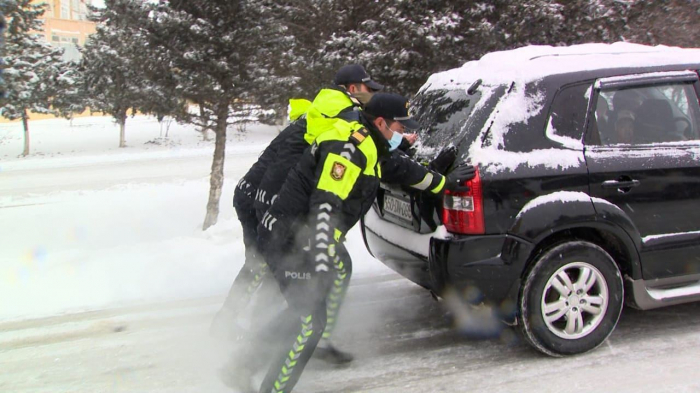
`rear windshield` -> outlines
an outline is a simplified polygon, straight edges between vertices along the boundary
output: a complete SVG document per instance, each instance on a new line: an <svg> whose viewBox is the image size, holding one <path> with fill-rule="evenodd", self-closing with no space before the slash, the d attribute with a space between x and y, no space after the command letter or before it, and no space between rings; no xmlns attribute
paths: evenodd
<svg viewBox="0 0 700 393"><path fill-rule="evenodd" d="M436 89L423 92L415 97L412 102L413 106L412 111L415 117L420 124L419 137L421 144L419 155L427 156L452 143L456 145L461 138L460 133L463 129L476 103L481 99L482 93L477 91L472 95L468 95L465 89L450 90L444 89Z"/></svg>

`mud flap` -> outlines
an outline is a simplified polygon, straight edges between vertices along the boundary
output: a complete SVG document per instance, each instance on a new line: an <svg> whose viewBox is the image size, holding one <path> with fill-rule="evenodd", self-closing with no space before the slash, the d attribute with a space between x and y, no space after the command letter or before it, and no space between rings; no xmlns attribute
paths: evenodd
<svg viewBox="0 0 700 393"><path fill-rule="evenodd" d="M428 261L428 271L431 290L439 296L441 296L446 285L447 279L447 273L444 262L446 257L446 252L448 244L444 242L437 241L433 238L430 239L430 249Z"/></svg>

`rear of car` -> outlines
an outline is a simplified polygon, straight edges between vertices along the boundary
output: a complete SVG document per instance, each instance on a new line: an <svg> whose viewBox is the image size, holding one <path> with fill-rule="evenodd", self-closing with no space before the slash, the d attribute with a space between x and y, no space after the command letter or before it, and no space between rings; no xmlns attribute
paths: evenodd
<svg viewBox="0 0 700 393"><path fill-rule="evenodd" d="M517 281L525 263L524 257L532 251L532 240L509 232L521 210L529 201L546 192L540 186L550 184L567 191L587 191L588 183L581 139L583 131L583 117L568 120L577 123L578 141L565 135L551 135L551 139L545 137L550 106L558 89L544 88L543 84L562 83L556 80L540 80L519 86L508 80L488 82L475 75L460 82L450 75L431 79L415 97L412 110L423 127L420 134L419 159L429 161L446 146L455 146L459 152L456 164L467 161L477 167L477 176L468 183L469 192L447 192L437 198L383 184L373 211L368 214L365 231L370 251L379 259L415 282L441 295L448 283L460 292L469 292L469 298L476 301L487 299L502 302L517 296ZM586 87L581 87L559 99L562 111L574 104L570 96L579 94L582 102ZM512 318L513 308L504 312ZM531 130L540 130L539 136Z"/></svg>
<svg viewBox="0 0 700 393"><path fill-rule="evenodd" d="M467 204L474 202L473 195L478 195L477 200L481 209L481 195L475 193L476 189L472 186L469 193L453 194L451 210L443 209L444 200L439 196L416 193L387 184L382 183L376 202L365 219L365 232L370 251L379 259L413 281L425 287L438 291L429 273L428 265L431 239L451 237L450 230L470 231L465 226L473 225L472 234L483 233L483 210L472 212ZM418 122L429 126L421 131L417 160L427 161L437 155L441 149L457 144L456 148L474 141L480 128L474 109L480 106L482 114L492 111L497 101L496 97L484 97L483 91L476 89L468 93L469 86L458 88L442 88L423 91L414 99L411 110L416 113ZM442 226L443 214L455 214L450 225ZM498 93L503 94L505 86Z"/></svg>
<svg viewBox="0 0 700 393"><path fill-rule="evenodd" d="M371 253L404 276L442 296L449 290L469 303L491 303L504 319L517 322L526 340L540 351L553 356L581 353L599 346L616 326L625 296L630 305L644 309L700 299L700 222L693 218L700 199L700 107L698 103L700 51L622 44L608 45L594 44L566 48L532 47L491 54L457 69L433 75L415 97L413 110L422 126L417 158L428 162L442 149L453 144L459 152L455 165L466 161L477 167L477 176L468 183L470 191L434 197L383 184L375 205L365 218L364 234ZM620 126L626 122L635 133Z"/></svg>

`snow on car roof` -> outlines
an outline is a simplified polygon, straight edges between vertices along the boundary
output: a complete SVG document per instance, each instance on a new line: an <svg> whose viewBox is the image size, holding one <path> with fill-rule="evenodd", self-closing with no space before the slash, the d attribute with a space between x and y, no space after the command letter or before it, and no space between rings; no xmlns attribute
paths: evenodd
<svg viewBox="0 0 700 393"><path fill-rule="evenodd" d="M446 89L467 89L478 79L482 80L481 88L482 98L473 111L478 112L483 102L495 92L497 86L509 85L515 81L516 87L510 93L499 100L498 110L491 113L480 133L468 149L468 156L471 162L479 165L480 169L487 172L514 171L520 164L531 167L542 166L555 169L578 167L584 164L581 143L563 143L570 149L550 149L525 152L512 152L504 149L505 136L514 123L528 123L533 116L543 110L545 103L544 92L526 94L523 85L540 80L547 76L586 71L619 68L631 69L670 64L700 64L700 49L690 49L662 46L650 46L619 42L611 44L590 43L565 47L541 46L527 46L512 50L489 53L478 60L468 62L461 67L432 75L421 90ZM481 143L489 128L490 143Z"/></svg>
<svg viewBox="0 0 700 393"><path fill-rule="evenodd" d="M527 46L511 50L495 52L484 55L481 59L467 62L461 67L432 75L423 88L433 89L470 84L480 78L484 84L492 85L516 82L531 82L541 79L545 76L600 69L619 68L637 68L676 63L700 63L700 49L693 49L663 46L650 46L621 42L610 44L595 43L575 45L565 47L543 46Z"/></svg>

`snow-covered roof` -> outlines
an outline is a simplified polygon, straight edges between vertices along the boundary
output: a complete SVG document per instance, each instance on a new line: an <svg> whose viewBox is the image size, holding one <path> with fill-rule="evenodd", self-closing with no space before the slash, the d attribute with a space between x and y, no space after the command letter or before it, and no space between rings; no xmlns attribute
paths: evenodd
<svg viewBox="0 0 700 393"><path fill-rule="evenodd" d="M495 85L514 82L530 83L541 79L545 76L600 69L621 68L638 68L676 63L685 64L700 63L700 48L684 48L661 46L650 46L621 42L611 44L591 43L565 47L543 46L527 46L516 49L489 53L478 60L467 62L461 67L432 75L426 83L425 87L430 89L464 85L470 86L476 79L482 79L484 85Z"/></svg>

